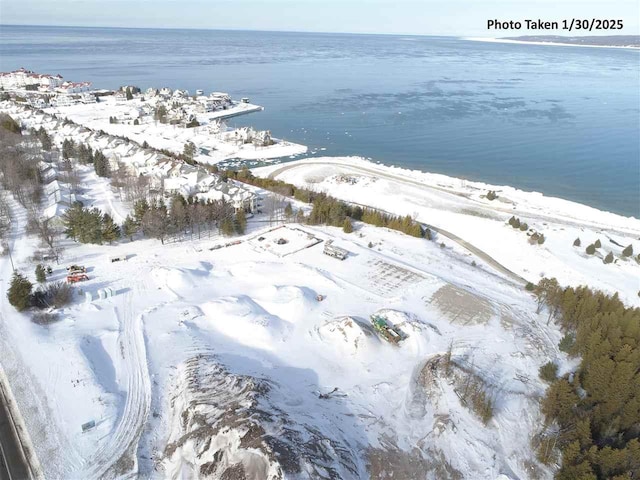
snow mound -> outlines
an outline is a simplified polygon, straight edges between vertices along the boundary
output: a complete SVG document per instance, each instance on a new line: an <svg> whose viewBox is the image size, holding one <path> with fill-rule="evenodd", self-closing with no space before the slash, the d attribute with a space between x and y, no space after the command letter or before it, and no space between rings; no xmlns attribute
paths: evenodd
<svg viewBox="0 0 640 480"><path fill-rule="evenodd" d="M165 289L180 297L179 293L191 290L199 284L198 279L201 275L197 274L190 270L179 268L158 267L151 269L151 277L156 285L160 288Z"/></svg>
<svg viewBox="0 0 640 480"><path fill-rule="evenodd" d="M319 328L319 335L322 340L331 344L343 354L354 355L365 355L376 349L380 345L380 341L375 334L371 326L350 316L346 316L328 322Z"/></svg>
<svg viewBox="0 0 640 480"><path fill-rule="evenodd" d="M263 288L253 296L258 302L262 306L271 313L291 322L296 322L318 307L317 293L310 288L290 285L284 286L271 286Z"/></svg>
<svg viewBox="0 0 640 480"><path fill-rule="evenodd" d="M406 312L390 309L380 309L374 315L385 318L389 325L395 328L404 337L400 344L403 352L407 352L411 355L422 355L430 353L429 340L429 333L435 331L433 327L423 322L416 316Z"/></svg>
<svg viewBox="0 0 640 480"><path fill-rule="evenodd" d="M165 450L159 453L160 467L164 470L162 478L202 478L264 480L279 480L285 478L366 478L366 465L359 459L361 446L352 440L346 431L343 418L329 414L327 402L311 396L315 403L298 407L287 405L285 399L290 398L293 392L286 386L266 379L232 373L218 363L214 356L199 355L178 366L171 397L170 433Z"/></svg>
<svg viewBox="0 0 640 480"><path fill-rule="evenodd" d="M289 327L280 317L271 314L247 295L223 297L204 303L200 307L209 322L221 333L228 336L245 345L271 350L275 348L277 343L283 341L287 334Z"/></svg>

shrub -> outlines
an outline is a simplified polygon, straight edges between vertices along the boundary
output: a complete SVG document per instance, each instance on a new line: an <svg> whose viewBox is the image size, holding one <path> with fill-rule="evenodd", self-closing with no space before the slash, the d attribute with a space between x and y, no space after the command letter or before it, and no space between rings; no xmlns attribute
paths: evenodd
<svg viewBox="0 0 640 480"><path fill-rule="evenodd" d="M498 197L495 191L493 191L489 190L486 195L486 198L491 201L495 200Z"/></svg>
<svg viewBox="0 0 640 480"><path fill-rule="evenodd" d="M592 255L595 254L596 248L594 245L595 244L589 244L591 245L587 246L586 250L585 250L588 255Z"/></svg>
<svg viewBox="0 0 640 480"><path fill-rule="evenodd" d="M552 362L548 362L539 368L539 377L549 383L551 383L557 379L558 368L556 364Z"/></svg>
<svg viewBox="0 0 640 480"><path fill-rule="evenodd" d="M535 289L535 285L531 282L527 282L525 289L528 291L534 291Z"/></svg>
<svg viewBox="0 0 640 480"><path fill-rule="evenodd" d="M46 271L43 265L42 264L38 264L35 269L35 273L37 282L42 283L46 282Z"/></svg>
<svg viewBox="0 0 640 480"><path fill-rule="evenodd" d="M528 229L529 228L527 223L521 223L520 227L519 227L521 231L527 231Z"/></svg>
<svg viewBox="0 0 640 480"><path fill-rule="evenodd" d="M440 245L441 248L445 248L445 246L446 246L444 242L441 242Z"/></svg>
<svg viewBox="0 0 640 480"><path fill-rule="evenodd" d="M581 242L580 238L576 238L573 243L574 248L575 247L579 247L581 246Z"/></svg>
<svg viewBox="0 0 640 480"><path fill-rule="evenodd" d="M30 306L32 286L31 282L25 277L16 271L14 271L9 289L8 288L7 297L10 304L15 307L18 311L22 311Z"/></svg>
<svg viewBox="0 0 640 480"><path fill-rule="evenodd" d="M538 245L541 245L545 243L546 239L546 237L542 234L540 234L537 241Z"/></svg>
<svg viewBox="0 0 640 480"><path fill-rule="evenodd" d="M32 296L32 304L37 308L43 309L52 307L56 308L60 308L70 303L73 297L73 287L62 280L50 284L43 288L36 290Z"/></svg>
<svg viewBox="0 0 640 480"><path fill-rule="evenodd" d="M633 255L633 248L632 244L630 244L625 248L623 249L622 254L625 257L629 257Z"/></svg>
<svg viewBox="0 0 640 480"><path fill-rule="evenodd" d="M560 351L562 351L569 354L575 342L575 336L569 333L566 333L562 338L560 342L558 347Z"/></svg>
<svg viewBox="0 0 640 480"><path fill-rule="evenodd" d="M612 252L609 252L605 258L604 257L603 263L608 264L612 263L614 259Z"/></svg>

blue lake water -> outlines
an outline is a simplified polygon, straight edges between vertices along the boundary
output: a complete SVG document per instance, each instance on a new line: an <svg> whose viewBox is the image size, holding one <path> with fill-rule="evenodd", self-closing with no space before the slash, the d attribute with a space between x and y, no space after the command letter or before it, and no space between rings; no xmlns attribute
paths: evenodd
<svg viewBox="0 0 640 480"><path fill-rule="evenodd" d="M235 97L247 97L266 108L264 112L234 119L235 125L249 124L272 131L274 136L303 143L325 155L361 155L383 163L544 192L622 214L640 217L640 52L630 50L485 43L447 37L434 37L223 31L0 26L0 71L24 67L41 72L59 74L70 80L91 80L96 87L113 88L123 85L156 86L229 92Z"/></svg>

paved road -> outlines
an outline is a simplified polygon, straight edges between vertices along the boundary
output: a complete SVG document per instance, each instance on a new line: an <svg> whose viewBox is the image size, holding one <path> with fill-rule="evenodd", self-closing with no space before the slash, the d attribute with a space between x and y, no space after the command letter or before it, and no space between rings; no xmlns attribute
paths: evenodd
<svg viewBox="0 0 640 480"><path fill-rule="evenodd" d="M0 384L0 480L19 480L32 478L26 461L23 453L22 446L15 430L10 412L6 407L5 392Z"/></svg>
<svg viewBox="0 0 640 480"><path fill-rule="evenodd" d="M526 284L528 282L525 278L510 270L496 260L488 254L454 234L438 227L422 222L418 219L415 219L426 226L431 230L450 239L480 258L495 269L508 277L518 283ZM423 188L435 189L452 195L465 196L461 193L453 192L441 187L428 186L422 183L394 175L388 174L358 166L328 162L307 162L299 164L286 164L269 174L269 178L273 179L287 170L311 164L324 165L336 165L378 176L384 177ZM366 206L355 202L347 202L355 205ZM391 212L384 212L394 215L398 213ZM384 211L376 207L377 210Z"/></svg>

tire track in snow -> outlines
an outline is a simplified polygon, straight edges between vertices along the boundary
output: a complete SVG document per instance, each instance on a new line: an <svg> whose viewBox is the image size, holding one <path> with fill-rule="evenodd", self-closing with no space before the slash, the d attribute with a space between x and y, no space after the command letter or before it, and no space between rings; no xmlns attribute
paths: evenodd
<svg viewBox="0 0 640 480"><path fill-rule="evenodd" d="M137 316L133 316L132 301L132 292L127 292L123 302L123 312L120 321L122 325L121 343L127 380L126 402L120 418L113 432L110 433L108 441L102 445L88 463L90 468L85 472L85 478L116 477L137 474L137 446L149 413L151 400L151 387L146 355L143 327L144 316L149 310ZM117 307L114 311L119 318Z"/></svg>

